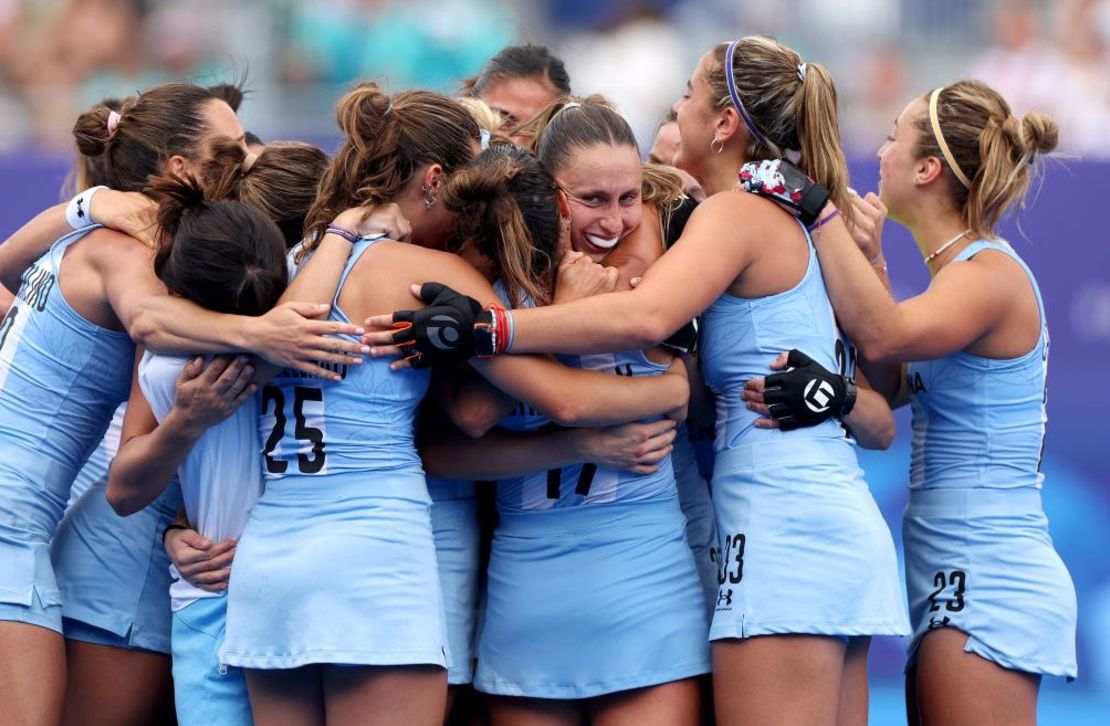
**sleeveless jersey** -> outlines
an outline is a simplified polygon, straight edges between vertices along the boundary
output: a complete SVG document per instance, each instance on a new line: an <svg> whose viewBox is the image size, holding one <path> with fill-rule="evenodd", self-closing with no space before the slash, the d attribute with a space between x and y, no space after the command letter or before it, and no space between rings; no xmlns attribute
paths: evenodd
<svg viewBox="0 0 1110 726"><path fill-rule="evenodd" d="M116 410L102 440L89 457L72 484L69 499L67 505L67 511L90 487L99 482L106 482L110 464L119 448L122 429L122 423L126 410L126 402L119 404Z"/></svg>
<svg viewBox="0 0 1110 726"><path fill-rule="evenodd" d="M413 425L416 408L426 393L430 377L430 371L409 369L393 373L386 359L367 359L363 364L354 366L323 364L341 375L340 382L327 381L293 369L284 369L261 393L259 428L264 457L264 475L268 482L298 477L331 474L350 474L362 477L368 471L392 471L424 474L414 443ZM338 298L351 270L367 249L380 238L360 240L354 247L340 280L329 316L330 320L349 323L348 317L338 306ZM387 487L387 480L383 480L377 487Z"/></svg>
<svg viewBox="0 0 1110 726"><path fill-rule="evenodd" d="M1039 469L1043 449L1046 423L1046 380L1049 339L1042 297L1032 273L1006 241L978 240L959 252L952 265L969 259L984 249L998 250L1018 263L1027 274L1037 300L1041 320L1040 335L1030 352L1012 359L989 359L962 351L934 360L911 363L906 374L911 397L913 434L910 477L910 488L958 487L963 488L992 488L1041 487L1044 478Z"/></svg>
<svg viewBox="0 0 1110 726"><path fill-rule="evenodd" d="M497 487L498 508L502 511L536 511L585 505L665 499L676 496L676 488L670 456L660 462L657 473L640 475L590 464L584 464L537 472L524 476L499 480ZM566 365L587 370L606 371L625 376L659 375L666 371L668 365L651 362L640 350L619 353L576 356L560 356L560 360ZM527 404L518 403L517 410L501 421L500 426L513 430L539 430L551 425L548 419Z"/></svg>
<svg viewBox="0 0 1110 726"><path fill-rule="evenodd" d="M5 453L0 460L0 489L16 480L31 483L41 495L38 506L45 509L56 528L69 498L71 485L87 458L101 442L115 409L128 398L134 346L127 333L103 328L83 318L64 299L58 279L65 251L96 226L69 233L54 243L48 252L25 271L16 298L0 326L0 448Z"/></svg>
<svg viewBox="0 0 1110 726"><path fill-rule="evenodd" d="M214 542L240 538L250 511L262 492L262 478L257 427L258 401L255 395L246 401L228 418L208 428L195 444L177 471L185 508L190 522L200 534ZM137 371L139 384L156 418L162 422L173 407L177 380L182 370L192 357L157 354L146 350ZM178 577L170 588L173 610L179 610L199 598L219 596L196 587Z"/></svg>
<svg viewBox="0 0 1110 726"><path fill-rule="evenodd" d="M796 347L830 371L841 371L836 350L843 347L812 242L807 231L808 265L803 279L791 289L774 295L750 299L723 294L702 314L702 330L699 344L703 378L717 397L716 452L788 437L790 442L802 446L806 440L825 440L846 439L839 420L831 419L816 426L785 432L778 429L758 429L754 424L761 415L748 409L741 398L744 383L750 379L769 375L770 363L782 352ZM823 404L822 400L812 400L815 407Z"/></svg>

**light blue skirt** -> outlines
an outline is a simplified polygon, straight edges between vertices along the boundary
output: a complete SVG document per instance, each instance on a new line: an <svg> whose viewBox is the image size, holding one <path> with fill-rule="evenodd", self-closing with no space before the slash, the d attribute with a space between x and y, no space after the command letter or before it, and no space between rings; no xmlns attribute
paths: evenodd
<svg viewBox="0 0 1110 726"><path fill-rule="evenodd" d="M914 633L908 649L908 667L913 666L922 637L934 628L954 627L969 635L965 649L1003 667L1026 672L1072 678L1077 676L1076 647L1077 605L1074 585L1051 540L1038 489L937 489L912 489L903 522L906 582Z"/></svg>
<svg viewBox="0 0 1110 726"><path fill-rule="evenodd" d="M169 653L171 624L169 588L172 579L169 572L170 563L161 540L165 526L175 518L181 506L182 499L179 485L174 481L159 498L142 510L128 517L119 517L105 499L106 478L94 482L69 508L51 544L51 557L61 596L65 638L84 642Z"/></svg>
<svg viewBox="0 0 1110 726"><path fill-rule="evenodd" d="M716 561L717 533L712 500L708 483L702 476L699 468L693 443L689 440L685 427L680 425L671 457L681 508L686 520L686 538L694 557L706 604L708 617L712 617L713 607L718 594L717 567Z"/></svg>
<svg viewBox="0 0 1110 726"><path fill-rule="evenodd" d="M240 669L221 666L216 655L224 639L226 619L227 599L224 595L198 599L173 614L172 636L173 676L178 726L251 726L253 721L249 698L244 676Z"/></svg>
<svg viewBox="0 0 1110 726"><path fill-rule="evenodd" d="M469 684L473 678L474 644L477 614L480 544L477 498L470 497L455 499L434 499L431 508L431 519L434 532L437 563L444 602L450 661L448 672L448 684L453 685Z"/></svg>
<svg viewBox="0 0 1110 726"><path fill-rule="evenodd" d="M493 694L555 699L581 699L674 681L707 673L710 669L705 605L693 558L685 537L685 522L676 497L668 500L583 506L524 513L503 513L494 536L488 574L486 613L478 647L478 665L474 683L477 690Z"/></svg>
<svg viewBox="0 0 1110 726"><path fill-rule="evenodd" d="M844 441L787 440L767 441L719 452L715 464L713 495L718 531L718 591L710 636L711 640L775 634L808 634L844 637L868 635L907 635L909 630L892 536L864 480L853 451Z"/></svg>
<svg viewBox="0 0 1110 726"><path fill-rule="evenodd" d="M238 545L229 587L226 641L219 655L222 663L246 668L287 669L314 663L382 666L416 664L448 665L444 613L430 515L430 502L422 473L369 472L361 474L287 478L267 481L267 489L252 511Z"/></svg>

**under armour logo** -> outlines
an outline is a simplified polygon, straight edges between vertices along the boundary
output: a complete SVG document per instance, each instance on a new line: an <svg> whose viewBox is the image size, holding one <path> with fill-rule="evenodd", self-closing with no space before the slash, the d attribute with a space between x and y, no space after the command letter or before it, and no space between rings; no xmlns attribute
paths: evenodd
<svg viewBox="0 0 1110 726"><path fill-rule="evenodd" d="M945 627L949 625L951 621L949 617L945 615L939 622L935 616L934 616L930 618L929 625L930 630L942 627Z"/></svg>
<svg viewBox="0 0 1110 726"><path fill-rule="evenodd" d="M731 606L732 603L733 589L726 589L721 591L720 589L717 601L717 606Z"/></svg>
<svg viewBox="0 0 1110 726"><path fill-rule="evenodd" d="M435 347L441 350L452 350L459 339L459 333L455 326L456 322L453 318L447 315L433 315L430 320L436 322L444 322L450 325L442 327L428 327L427 332L428 338Z"/></svg>
<svg viewBox="0 0 1110 726"><path fill-rule="evenodd" d="M806 386L804 392L804 400L807 407L815 413L821 413L828 410L830 402L834 395L834 391L831 385L827 382L814 378Z"/></svg>

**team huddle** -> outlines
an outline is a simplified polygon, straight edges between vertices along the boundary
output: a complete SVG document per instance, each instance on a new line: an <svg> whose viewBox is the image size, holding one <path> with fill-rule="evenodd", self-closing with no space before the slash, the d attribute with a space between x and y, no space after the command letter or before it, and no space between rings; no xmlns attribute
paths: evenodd
<svg viewBox="0 0 1110 726"><path fill-rule="evenodd" d="M0 246L0 281L7 290L0 340L0 704L4 723L247 725L492 723L496 725L867 724L867 659L871 635L907 636L906 705L910 724L1034 724L1041 675L1076 677L1074 587L1050 540L1040 498L1049 332L1034 275L995 230L1001 215L1024 199L1036 161L1057 146L1056 124L1043 113L1015 117L1004 99L980 81L962 80L910 99L880 149L880 190L861 196L849 186L831 74L774 39L753 36L713 47L702 56L644 161L629 123L601 96L574 96L564 65L541 46L505 47L456 97L361 82L337 101L341 145L333 157L305 142L261 142L238 124L239 88L172 83L99 104L76 119L76 197L41 213ZM903 591L894 541L857 462L856 448L888 449L894 436L893 406L914 410ZM899 303L892 298L881 242L886 216L910 229L932 279L926 292Z"/></svg>

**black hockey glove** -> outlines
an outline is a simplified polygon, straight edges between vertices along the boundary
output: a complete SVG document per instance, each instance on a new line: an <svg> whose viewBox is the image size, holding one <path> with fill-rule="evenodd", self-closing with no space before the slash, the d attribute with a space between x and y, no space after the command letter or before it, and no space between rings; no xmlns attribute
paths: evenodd
<svg viewBox="0 0 1110 726"><path fill-rule="evenodd" d="M399 330L393 334L394 342L410 351L406 358L414 368L459 364L467 360L477 353L484 353L482 343L488 343L492 312L483 309L477 301L439 283L426 283L421 286L420 297L428 306L418 310L396 311L393 315L393 326Z"/></svg>
<svg viewBox="0 0 1110 726"><path fill-rule="evenodd" d="M814 426L831 418L841 418L849 413L855 405L857 393L855 382L851 379L829 371L797 349L791 349L787 360L788 370L767 376L763 393L764 403L769 407L769 416L777 421L781 430L787 431L802 427Z"/></svg>

